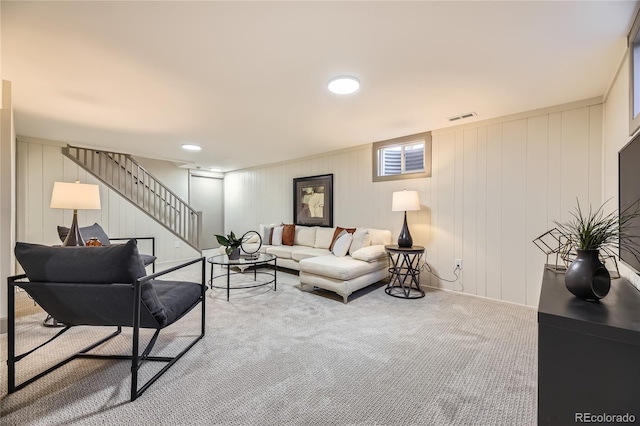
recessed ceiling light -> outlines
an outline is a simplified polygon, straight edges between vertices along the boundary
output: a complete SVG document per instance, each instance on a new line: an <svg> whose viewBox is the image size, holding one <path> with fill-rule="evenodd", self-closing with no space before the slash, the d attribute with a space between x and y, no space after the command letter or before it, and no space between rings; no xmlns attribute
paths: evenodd
<svg viewBox="0 0 640 426"><path fill-rule="evenodd" d="M198 145L192 144L184 144L181 146L183 150L196 152L202 150L202 147Z"/></svg>
<svg viewBox="0 0 640 426"><path fill-rule="evenodd" d="M349 94L353 93L359 89L360 83L358 79L354 77L350 76L340 76L342 77L337 77L329 81L328 85L328 89L333 93L338 94Z"/></svg>

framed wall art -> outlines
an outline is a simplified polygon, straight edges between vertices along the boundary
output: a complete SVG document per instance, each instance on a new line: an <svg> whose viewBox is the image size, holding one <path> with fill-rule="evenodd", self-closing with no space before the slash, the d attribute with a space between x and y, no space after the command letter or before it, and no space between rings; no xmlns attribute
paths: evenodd
<svg viewBox="0 0 640 426"><path fill-rule="evenodd" d="M333 174L323 175L299 178L293 178L293 195L294 205L293 218L296 225L314 226L333 227Z"/></svg>

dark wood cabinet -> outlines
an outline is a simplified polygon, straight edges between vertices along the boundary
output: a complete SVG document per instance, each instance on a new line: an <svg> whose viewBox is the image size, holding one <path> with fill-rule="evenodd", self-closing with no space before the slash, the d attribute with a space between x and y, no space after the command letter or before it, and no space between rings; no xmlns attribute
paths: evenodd
<svg viewBox="0 0 640 426"><path fill-rule="evenodd" d="M588 416L593 420L595 416L628 415L636 420L630 424L640 424L640 292L624 279L613 280L610 293L599 302L588 302L574 297L564 286L564 275L544 269L538 313L539 336L538 357L538 424L555 426L580 424L588 421L580 421ZM590 424L623 423L606 421L606 417L601 417L604 421Z"/></svg>

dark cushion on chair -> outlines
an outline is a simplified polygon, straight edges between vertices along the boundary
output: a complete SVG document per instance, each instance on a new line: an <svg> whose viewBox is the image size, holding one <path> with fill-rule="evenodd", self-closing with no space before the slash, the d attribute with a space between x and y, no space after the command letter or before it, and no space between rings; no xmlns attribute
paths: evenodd
<svg viewBox="0 0 640 426"><path fill-rule="evenodd" d="M23 268L30 281L41 282L93 283L133 283L137 278L144 277L146 273L138 252L135 240L131 240L125 244L94 247L51 247L42 245L17 242L15 250L16 258Z"/></svg>
<svg viewBox="0 0 640 426"><path fill-rule="evenodd" d="M82 237L85 242L89 240L90 238L95 237L100 241L103 246L111 244L109 238L99 224L95 223L93 225L85 227L80 227L79 230ZM58 226L57 229L60 240L64 242L69 232L69 227Z"/></svg>
<svg viewBox="0 0 640 426"><path fill-rule="evenodd" d="M16 258L23 268L31 283L61 283L71 286L75 284L115 284L119 283L132 284L138 279L146 275L145 269L137 250L136 241L131 240L124 244L94 247L75 246L71 247L51 247L42 245L17 242L15 249ZM170 303L166 301L169 312L165 312L165 308L151 282L143 282L141 286L141 299L143 303L161 327L172 322L170 318L176 316L171 312L175 309L181 309L182 304L180 300ZM101 303L108 305L116 304L118 296L114 293L115 300L109 300L109 294L100 294Z"/></svg>
<svg viewBox="0 0 640 426"><path fill-rule="evenodd" d="M165 315L164 322L160 322L163 327L172 323L188 312L190 308L194 306L200 299L202 292L202 287L199 283L178 281L167 281L153 280L151 282L160 303L164 308L163 314Z"/></svg>
<svg viewBox="0 0 640 426"><path fill-rule="evenodd" d="M144 254L139 254L140 257L145 267L146 266L153 264L156 259L157 259L156 256Z"/></svg>

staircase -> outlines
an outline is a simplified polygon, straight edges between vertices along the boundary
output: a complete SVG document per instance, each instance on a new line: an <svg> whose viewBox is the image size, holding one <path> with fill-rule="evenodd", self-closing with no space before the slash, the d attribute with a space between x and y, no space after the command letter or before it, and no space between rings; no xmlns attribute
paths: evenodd
<svg viewBox="0 0 640 426"><path fill-rule="evenodd" d="M202 221L201 212L197 212L184 201L164 185L127 154L75 147L69 145L62 149L63 154L122 196L187 244L199 251L200 247Z"/></svg>

